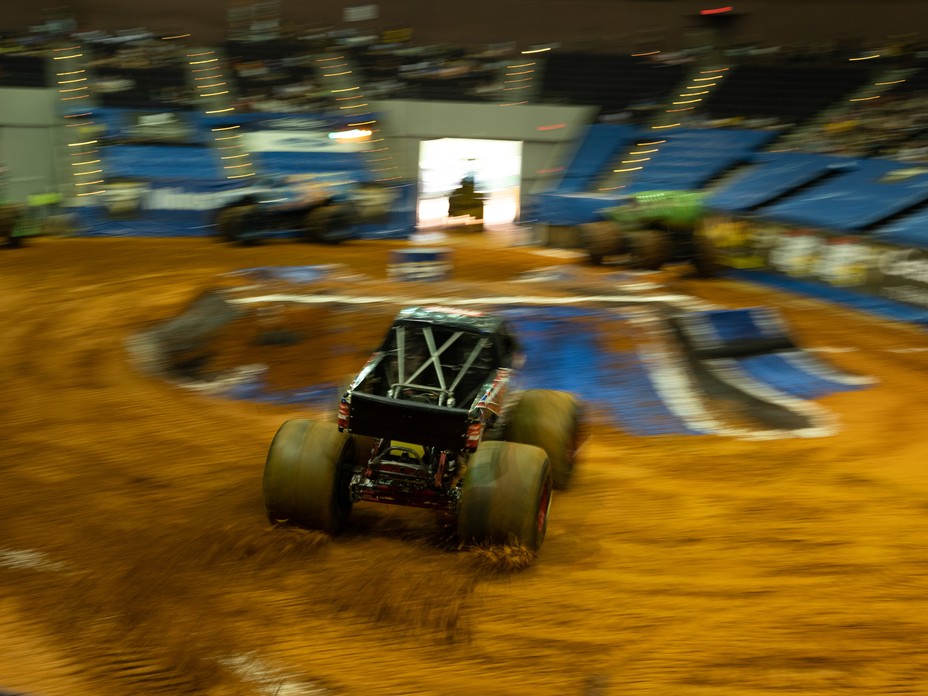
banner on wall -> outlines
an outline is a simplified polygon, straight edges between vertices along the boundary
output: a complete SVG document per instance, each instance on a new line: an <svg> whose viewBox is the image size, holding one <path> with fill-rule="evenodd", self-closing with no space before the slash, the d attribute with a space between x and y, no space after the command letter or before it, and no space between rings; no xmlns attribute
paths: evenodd
<svg viewBox="0 0 928 696"><path fill-rule="evenodd" d="M716 244L721 262L731 268L766 270L801 280L819 282L837 288L852 290L924 308L928 306L928 249L894 246L861 236L840 235L826 231L752 220L737 219L716 216L705 219L704 230Z"/></svg>
<svg viewBox="0 0 928 696"><path fill-rule="evenodd" d="M244 145L250 152L361 152L365 150L365 144L353 141L330 138L328 132L310 131L261 130L244 132Z"/></svg>
<svg viewBox="0 0 928 696"><path fill-rule="evenodd" d="M126 178L108 181L105 193L89 205L73 209L83 234L90 236L205 236L216 233L214 225L216 213L221 207L252 194L271 212L297 209L327 197L336 196L353 202L360 217L357 229L359 238L406 238L415 226L415 185L409 183L387 186L357 180L351 172L323 172L316 174L302 174L289 177L265 178L245 186L224 181L170 180L145 180Z"/></svg>
<svg viewBox="0 0 928 696"><path fill-rule="evenodd" d="M343 132L356 128L359 116L330 116L325 114L307 113L238 112L228 115L207 115L199 112L174 109L135 109L116 107L98 107L93 110L93 120L102 131L101 136L105 144L172 144L201 145L210 143L210 129L220 127L237 126L246 132L283 132L317 137L332 141L328 146L342 146L346 143L329 138L329 133ZM363 123L372 124L376 117L371 113L363 116Z"/></svg>

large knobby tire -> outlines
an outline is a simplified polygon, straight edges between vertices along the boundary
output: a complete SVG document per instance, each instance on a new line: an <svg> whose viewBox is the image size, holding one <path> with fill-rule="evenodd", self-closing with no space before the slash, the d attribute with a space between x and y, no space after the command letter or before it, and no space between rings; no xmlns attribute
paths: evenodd
<svg viewBox="0 0 928 696"><path fill-rule="evenodd" d="M722 266L718 259L718 254L713 241L706 234L699 232L695 232L692 241L692 252L691 263L699 276L705 278L712 278L718 276L721 272Z"/></svg>
<svg viewBox="0 0 928 696"><path fill-rule="evenodd" d="M338 431L336 424L302 419L293 419L285 422L278 431L269 449L264 472L263 483L264 506L268 517L272 522L286 522L336 535L346 520L351 508L348 486L348 477L355 462L355 443L350 435Z"/></svg>
<svg viewBox="0 0 928 696"><path fill-rule="evenodd" d="M0 204L0 246L19 247L22 239L14 234L17 223L23 214L23 210L21 206L14 204Z"/></svg>
<svg viewBox="0 0 928 696"><path fill-rule="evenodd" d="M464 477L461 503L457 522L459 539L466 543L510 544L538 550L545 536L553 488L550 465L546 453L539 448L524 444L494 441L484 441L470 460Z"/></svg>
<svg viewBox="0 0 928 696"><path fill-rule="evenodd" d="M551 390L528 390L521 397L510 415L503 436L506 441L533 445L546 451L551 464L554 484L557 489L567 489L573 473L576 451L579 444L581 423L581 406L576 397L567 392Z"/></svg>
<svg viewBox="0 0 928 696"><path fill-rule="evenodd" d="M648 230L635 233L629 241L630 265L634 268L645 270L658 270L670 259L672 250L672 241L667 233L656 230Z"/></svg>
<svg viewBox="0 0 928 696"><path fill-rule="evenodd" d="M220 209L215 218L215 225L221 239L233 242L241 242L247 239L246 218L254 211L255 205L230 204Z"/></svg>
<svg viewBox="0 0 928 696"><path fill-rule="evenodd" d="M579 230L582 247L586 249L589 262L593 265L601 265L607 256L624 253L626 242L621 227L613 221L599 221L579 225Z"/></svg>
<svg viewBox="0 0 928 696"><path fill-rule="evenodd" d="M310 211L304 218L303 238L307 241L326 244L338 244L352 237L356 223L356 211L351 204L343 202L322 205Z"/></svg>

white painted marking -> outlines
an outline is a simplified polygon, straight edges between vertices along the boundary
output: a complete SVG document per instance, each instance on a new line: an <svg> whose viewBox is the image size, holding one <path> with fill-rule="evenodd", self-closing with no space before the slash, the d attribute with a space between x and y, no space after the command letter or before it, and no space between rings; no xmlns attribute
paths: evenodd
<svg viewBox="0 0 928 696"><path fill-rule="evenodd" d="M853 375L836 370L819 362L811 356L805 355L798 351L791 351L779 354L785 361L792 364L804 372L831 382L852 386L872 385L878 381L874 377Z"/></svg>
<svg viewBox="0 0 928 696"><path fill-rule="evenodd" d="M271 294L260 296L241 298L233 298L228 301L234 304L249 304L273 302L289 302L307 304L346 304L361 305L391 303L408 305L412 301L423 304L457 305L505 305L574 306L580 303L630 304L664 304L687 303L690 298L680 295L597 295L562 297L528 296L517 297L507 296L469 298L451 297L424 297L413 300L408 296L396 296L367 297L349 296L281 294Z"/></svg>
<svg viewBox="0 0 928 696"><path fill-rule="evenodd" d="M48 556L42 552L28 549L0 549L0 567L25 569L56 572L67 570L66 564L59 562L50 560Z"/></svg>
<svg viewBox="0 0 928 696"><path fill-rule="evenodd" d="M808 419L816 425L811 427L792 430L788 431L797 437L825 437L834 435L838 430L835 417L831 413L815 404L786 394L753 379L742 370L736 360L727 359L704 360L705 367L720 379L747 394L776 405Z"/></svg>
<svg viewBox="0 0 928 696"><path fill-rule="evenodd" d="M279 670L271 668L253 656L240 655L218 660L221 665L231 668L241 679L259 684L260 692L274 696L324 696L330 693L327 689L296 680Z"/></svg>
<svg viewBox="0 0 928 696"><path fill-rule="evenodd" d="M858 349L850 347L818 347L814 348L805 348L806 351L813 353L845 353L856 352Z"/></svg>
<svg viewBox="0 0 928 696"><path fill-rule="evenodd" d="M557 258L574 259L584 257L588 254L568 249L546 248L541 249L533 249L531 253L542 256Z"/></svg>

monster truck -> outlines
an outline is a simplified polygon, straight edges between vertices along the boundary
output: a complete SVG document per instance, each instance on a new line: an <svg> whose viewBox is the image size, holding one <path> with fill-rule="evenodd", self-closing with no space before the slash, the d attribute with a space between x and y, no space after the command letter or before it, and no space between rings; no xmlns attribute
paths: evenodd
<svg viewBox="0 0 928 696"><path fill-rule="evenodd" d="M566 487L571 477L581 421L581 405L571 393L549 390L515 391L515 375L523 360L517 339L501 316L452 308L419 306L401 310L382 343L340 398L337 423L292 418L281 426L271 444L264 469L263 490L266 513L272 522L286 522L335 534L343 525L354 502L368 501L437 509L456 515L458 537L462 543L511 543L537 550L544 539L553 489Z"/></svg>
<svg viewBox="0 0 928 696"><path fill-rule="evenodd" d="M213 224L222 240L247 244L256 242L275 233L288 232L307 241L336 244L353 236L354 228L358 221L358 212L353 202L340 195L328 194L308 199L305 194L281 181L270 178L224 204L215 214Z"/></svg>
<svg viewBox="0 0 928 696"><path fill-rule="evenodd" d="M649 191L630 195L624 205L603 211L604 220L581 225L581 241L592 264L599 265L609 256L626 254L631 267L647 270L659 270L665 263L690 262L700 276L709 277L717 275L721 269L713 244L699 228L704 211L701 191Z"/></svg>

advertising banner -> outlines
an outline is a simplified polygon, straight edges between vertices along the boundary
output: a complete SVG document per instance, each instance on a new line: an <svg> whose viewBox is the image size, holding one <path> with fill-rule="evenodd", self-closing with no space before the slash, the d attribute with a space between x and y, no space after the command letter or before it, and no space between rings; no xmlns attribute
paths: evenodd
<svg viewBox="0 0 928 696"><path fill-rule="evenodd" d="M72 209L82 235L90 236L204 236L216 234L215 220L217 212L224 206L247 196L253 196L268 213L297 209L330 196L336 196L353 204L357 212L356 237L361 238L407 238L415 226L415 185L410 183L386 186L359 181L349 171L259 179L245 186L224 181L145 180L125 178L108 181L105 193L88 205ZM299 230L269 230L268 234L281 232L298 236Z"/></svg>

